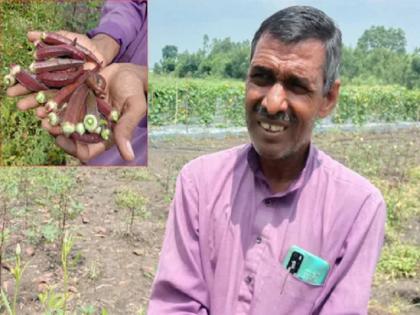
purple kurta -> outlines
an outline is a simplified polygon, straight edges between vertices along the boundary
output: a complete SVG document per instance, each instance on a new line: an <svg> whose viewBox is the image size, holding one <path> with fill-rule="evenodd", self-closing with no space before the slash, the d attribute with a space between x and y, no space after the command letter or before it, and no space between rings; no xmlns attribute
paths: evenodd
<svg viewBox="0 0 420 315"><path fill-rule="evenodd" d="M104 33L114 38L120 45L120 52L112 62L127 62L139 65L147 66L147 1L143 0L121 1L113 1L107 0L102 9L102 16L98 27L87 33L90 38L100 33ZM147 131L147 117L145 117L134 130L132 140L132 145L135 155L135 160L128 162L122 159L116 146L114 146L97 157L89 161L87 165L121 165L125 166L132 165L147 165L147 146L148 142Z"/></svg>
<svg viewBox="0 0 420 315"><path fill-rule="evenodd" d="M185 166L178 177L175 196L170 209L162 251L149 305L148 315L202 314L222 315L251 314L255 315L306 314L366 314L372 278L383 242L386 213L384 201L379 191L364 178L340 164L315 147L311 146L304 170L285 192L273 194L260 168L258 156L250 144L198 158ZM323 286L314 286L304 283L288 273L282 265L288 250L292 245L296 245L327 261L331 267Z"/></svg>

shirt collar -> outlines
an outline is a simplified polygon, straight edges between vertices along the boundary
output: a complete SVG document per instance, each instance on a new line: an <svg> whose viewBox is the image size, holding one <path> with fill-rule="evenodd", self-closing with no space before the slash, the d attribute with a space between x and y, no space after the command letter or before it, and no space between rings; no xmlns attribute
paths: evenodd
<svg viewBox="0 0 420 315"><path fill-rule="evenodd" d="M305 165L299 176L291 183L286 191L280 193L276 193L274 196L281 197L287 195L292 192L297 190L302 187L307 180L311 174L314 168L314 162L316 158L317 154L317 150L314 145L310 142L309 153L306 160ZM250 144L248 150L247 156L247 160L249 167L254 174L255 178L262 180L268 187L268 183L261 169L259 156L252 144Z"/></svg>

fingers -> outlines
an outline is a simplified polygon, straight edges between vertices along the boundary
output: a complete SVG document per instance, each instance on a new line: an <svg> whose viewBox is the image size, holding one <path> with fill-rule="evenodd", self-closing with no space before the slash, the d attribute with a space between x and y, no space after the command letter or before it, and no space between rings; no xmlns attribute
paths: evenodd
<svg viewBox="0 0 420 315"><path fill-rule="evenodd" d="M136 127L142 118L146 113L146 103L144 95L134 95L127 98L125 104L123 108L124 111L117 124L114 129L114 138L120 153L122 157L126 160L130 161L134 159L134 153L133 149L131 145L131 140L133 132Z"/></svg>
<svg viewBox="0 0 420 315"><path fill-rule="evenodd" d="M41 39L41 36L42 32L38 31L30 31L27 33L27 37L29 41L34 42Z"/></svg>
<svg viewBox="0 0 420 315"><path fill-rule="evenodd" d="M64 136L61 135L56 138L56 144L69 154L77 158L84 163L92 159L100 154L105 151L105 143L86 144L75 141Z"/></svg>
<svg viewBox="0 0 420 315"><path fill-rule="evenodd" d="M76 38L78 34L76 33L70 32L63 30L62 30L55 32L57 33L72 40L74 40L74 38Z"/></svg>
<svg viewBox="0 0 420 315"><path fill-rule="evenodd" d="M52 126L47 118L43 119L41 124L42 128L43 128L49 132L52 136L57 136L62 135L62 130L60 126Z"/></svg>
<svg viewBox="0 0 420 315"><path fill-rule="evenodd" d="M105 151L105 144L102 142L91 144L87 144L81 143L76 141L77 154L77 158L79 158L82 162L86 162L91 159L92 159L100 154Z"/></svg>
<svg viewBox="0 0 420 315"><path fill-rule="evenodd" d="M7 91L7 96L12 97L14 97L24 95L31 93L31 91L26 88L22 85L21 84L17 84L13 86L8 88Z"/></svg>
<svg viewBox="0 0 420 315"><path fill-rule="evenodd" d="M36 100L36 94L34 93L23 98L17 102L17 108L22 111L25 111L36 107L40 105L39 104Z"/></svg>
<svg viewBox="0 0 420 315"><path fill-rule="evenodd" d="M76 157L77 155L77 150L76 143L63 135L60 135L56 137L56 144L60 147L67 153L71 155Z"/></svg>
<svg viewBox="0 0 420 315"><path fill-rule="evenodd" d="M36 113L37 117L41 119L46 118L48 114L47 111L44 106L41 106L36 108Z"/></svg>

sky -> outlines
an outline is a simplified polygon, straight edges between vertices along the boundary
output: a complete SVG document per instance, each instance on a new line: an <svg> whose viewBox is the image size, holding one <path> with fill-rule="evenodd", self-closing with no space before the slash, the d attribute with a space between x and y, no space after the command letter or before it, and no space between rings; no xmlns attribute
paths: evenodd
<svg viewBox="0 0 420 315"><path fill-rule="evenodd" d="M255 32L263 20L277 11L291 5L310 5L322 10L336 22L342 31L344 44L353 48L364 31L374 25L379 25L403 29L407 39L407 48L410 53L416 47L420 47L420 0L320 0L316 1L286 0L151 0L149 4L149 65L152 66L161 59L161 49L168 44L177 46L180 53L186 50L190 52L196 51L202 47L203 37L206 33L210 39L230 37L234 41L251 40Z"/></svg>

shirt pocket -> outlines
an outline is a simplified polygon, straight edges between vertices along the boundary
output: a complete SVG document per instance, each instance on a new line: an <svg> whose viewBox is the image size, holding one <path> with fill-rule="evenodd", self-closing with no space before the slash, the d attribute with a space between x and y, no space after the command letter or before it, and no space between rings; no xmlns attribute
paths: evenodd
<svg viewBox="0 0 420 315"><path fill-rule="evenodd" d="M310 314L317 298L320 294L324 286L314 286L306 283L296 278L285 269L281 263L273 260L261 266L261 270L256 276L254 285L255 293L251 309L251 314L257 315L264 314L268 314L279 315L286 314L290 315L295 314L301 315Z"/></svg>

